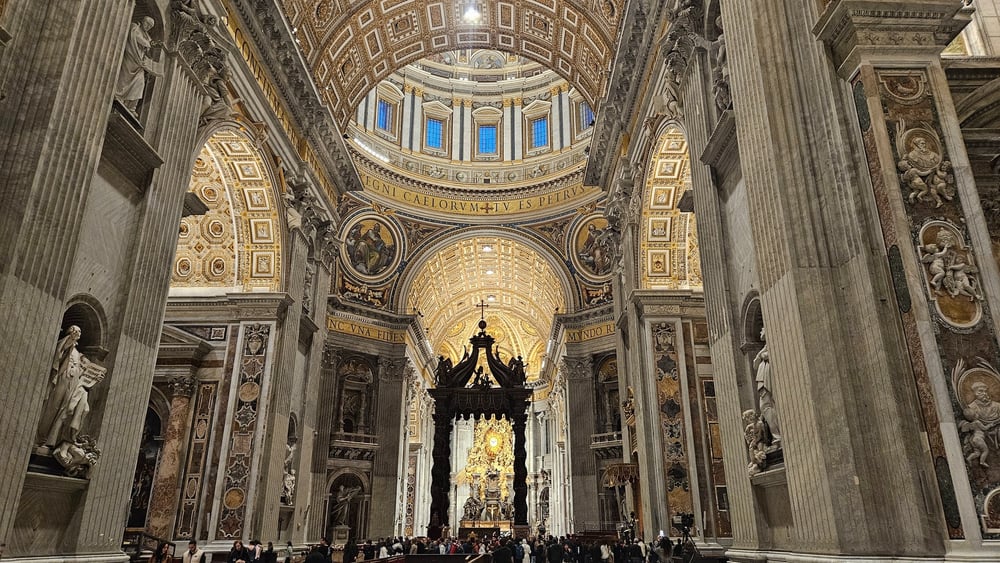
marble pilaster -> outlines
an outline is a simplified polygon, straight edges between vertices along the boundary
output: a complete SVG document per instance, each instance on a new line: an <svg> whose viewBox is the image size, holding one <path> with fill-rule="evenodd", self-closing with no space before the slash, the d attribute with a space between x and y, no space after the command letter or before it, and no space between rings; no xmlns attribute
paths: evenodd
<svg viewBox="0 0 1000 563"><path fill-rule="evenodd" d="M386 358L379 359L379 367L377 397L372 419L375 425L374 432L379 438L379 447L375 455L372 471L372 486L370 506L369 535L377 537L392 535L395 528L396 518L401 509L398 502L400 481L399 474L402 464L405 444L401 444L408 409L403 408L403 400L406 392L404 385L406 371L413 369L406 357Z"/></svg>
<svg viewBox="0 0 1000 563"><path fill-rule="evenodd" d="M171 394L169 416L150 496L147 532L156 537L173 539L172 527L176 518L179 499L180 484L179 479L184 462L187 438L190 433L190 406L198 383L192 376L175 376L169 383Z"/></svg>
<svg viewBox="0 0 1000 563"><path fill-rule="evenodd" d="M595 458L590 449L591 438L595 431L594 413L595 409L594 370L591 356L564 357L562 367L566 376L565 400L568 431L568 450L570 454L569 472L572 484L572 496L573 516L577 531L582 531L585 522L598 520L599 509L595 492L599 485Z"/></svg>
<svg viewBox="0 0 1000 563"><path fill-rule="evenodd" d="M27 554L12 533L39 413L47 388L46 384L65 306L68 285L91 179L98 165L104 130L133 3L109 0L87 5L59 6L49 3L9 0L4 7L4 26L13 33L0 58L0 81L3 85L3 107L0 113L0 188L6 203L0 211L0 309L7 321L0 330L0 381L4 388L3 411L30 413L26 416L0 417L0 439L10 452L0 477L0 537L7 538L7 557ZM61 552L59 544L47 548Z"/></svg>

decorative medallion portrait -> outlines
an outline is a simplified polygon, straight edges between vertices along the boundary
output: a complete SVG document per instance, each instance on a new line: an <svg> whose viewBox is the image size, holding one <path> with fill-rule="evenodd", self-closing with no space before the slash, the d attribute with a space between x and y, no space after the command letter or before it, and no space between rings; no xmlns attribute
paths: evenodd
<svg viewBox="0 0 1000 563"><path fill-rule="evenodd" d="M608 223L606 219L600 216L595 216L579 224L571 243L572 258L575 266L584 277L596 282L610 275L613 257L611 234L608 230Z"/></svg>
<svg viewBox="0 0 1000 563"><path fill-rule="evenodd" d="M385 277L392 272L399 260L400 252L396 231L382 219L371 215L357 219L348 229L344 241L343 257L345 262L356 275L365 280L374 281Z"/></svg>

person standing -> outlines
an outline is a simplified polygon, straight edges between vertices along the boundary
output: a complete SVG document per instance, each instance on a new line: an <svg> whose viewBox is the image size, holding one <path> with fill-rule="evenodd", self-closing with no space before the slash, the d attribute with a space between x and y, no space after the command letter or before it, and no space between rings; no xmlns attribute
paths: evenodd
<svg viewBox="0 0 1000 563"><path fill-rule="evenodd" d="M161 542L150 559L150 563L170 563L173 559L171 555L171 547L169 543L165 542Z"/></svg>
<svg viewBox="0 0 1000 563"><path fill-rule="evenodd" d="M194 539L188 542L188 549L182 554L182 563L205 563L205 553L197 547L197 543Z"/></svg>
<svg viewBox="0 0 1000 563"><path fill-rule="evenodd" d="M284 550L284 563L291 563L294 556L294 551L292 542L288 541L286 546Z"/></svg>
<svg viewBox="0 0 1000 563"><path fill-rule="evenodd" d="M227 559L227 563L250 563L250 556L247 549L240 540L236 540L233 545Z"/></svg>

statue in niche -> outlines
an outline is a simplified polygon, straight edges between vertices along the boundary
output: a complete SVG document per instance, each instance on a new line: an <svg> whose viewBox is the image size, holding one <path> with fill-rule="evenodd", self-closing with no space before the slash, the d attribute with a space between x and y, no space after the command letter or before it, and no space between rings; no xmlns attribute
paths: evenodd
<svg viewBox="0 0 1000 563"><path fill-rule="evenodd" d="M76 347L82 334L81 329L75 325L68 327L67 334L58 343L52 362L50 380L52 386L44 405L37 433L37 443L48 451L59 446L64 442L75 444L85 420L90 411L88 396L89 389L104 378L106 370L90 362Z"/></svg>
<svg viewBox="0 0 1000 563"><path fill-rule="evenodd" d="M162 75L155 68L154 63L149 56L149 51L156 43L149 34L156 22L150 17L146 16L140 20L131 24L125 46L124 54L116 85L115 96L122 104L132 112L136 112L138 103L143 97L145 87L146 73L156 76Z"/></svg>
<svg viewBox="0 0 1000 563"><path fill-rule="evenodd" d="M765 331L762 326L760 334L760 339L764 344L753 360L753 367L755 371L755 381L760 412L760 417L765 424L770 435L769 444L780 447L781 439L781 433L779 417L776 409L772 391L771 369Z"/></svg>
<svg viewBox="0 0 1000 563"><path fill-rule="evenodd" d="M350 502L352 498L358 494L363 489L359 486L355 487L345 487L341 484L335 498L335 503L331 513L332 520L337 525L345 525Z"/></svg>
<svg viewBox="0 0 1000 563"><path fill-rule="evenodd" d="M282 495L286 505L292 505L294 502L294 496L296 481L296 473L294 469L292 469L285 473L283 480L283 491Z"/></svg>
<svg viewBox="0 0 1000 563"><path fill-rule="evenodd" d="M748 473L751 477L762 471L766 468L766 459L769 448L767 441L767 430L764 422L756 411L751 408L743 412L744 434L745 440L748 447L749 458L748 469Z"/></svg>
<svg viewBox="0 0 1000 563"><path fill-rule="evenodd" d="M991 449L1000 448L1000 402L995 401L990 395L988 385L981 381L975 381L970 386L975 398L963 408L963 415L966 420L959 422L959 430L968 433L966 450L970 450L966 459L971 463L977 460L982 467L988 467L987 457Z"/></svg>

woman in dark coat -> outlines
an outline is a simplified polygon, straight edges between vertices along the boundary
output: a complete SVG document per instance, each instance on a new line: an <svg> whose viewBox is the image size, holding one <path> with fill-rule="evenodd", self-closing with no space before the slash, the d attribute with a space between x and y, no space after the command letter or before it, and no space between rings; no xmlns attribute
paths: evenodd
<svg viewBox="0 0 1000 563"><path fill-rule="evenodd" d="M245 548L240 540L234 542L233 547L229 553L227 563L248 563L250 559L249 551Z"/></svg>

